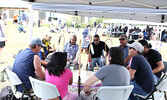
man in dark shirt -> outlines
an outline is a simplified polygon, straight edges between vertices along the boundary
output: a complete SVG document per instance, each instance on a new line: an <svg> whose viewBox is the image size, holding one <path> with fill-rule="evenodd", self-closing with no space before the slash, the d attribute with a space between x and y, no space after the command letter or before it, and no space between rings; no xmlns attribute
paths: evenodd
<svg viewBox="0 0 167 100"><path fill-rule="evenodd" d="M130 82L131 85L134 85L134 89L133 89L131 94L130 96L130 100L137 100L137 98L133 95L134 93L137 94L145 96L152 92L154 88L154 84L153 73L150 65L141 53L142 53L143 49L142 45L138 42L135 42L133 43L127 46L129 46L129 55L133 57L132 59L132 63L131 63L129 71L131 78L133 81Z"/></svg>
<svg viewBox="0 0 167 100"><path fill-rule="evenodd" d="M106 56L107 57L109 49L107 45L104 43L106 42L100 41L99 35L94 35L94 38L92 43L88 45L88 51L90 46L90 52L89 56L88 54L89 58L88 70L93 71L95 66L96 66L96 62L100 67L104 66L105 62L104 58L102 56L101 58L103 51L103 49L106 53L105 57ZM105 49L106 47L106 51Z"/></svg>
<svg viewBox="0 0 167 100"><path fill-rule="evenodd" d="M149 43L145 40L141 40L139 41L142 45L143 46L144 46L143 54L147 61L148 61L152 68L152 72L156 75L155 80L157 76L157 78L160 78L162 70L164 69L164 64L163 64L161 55L158 51L151 49L152 45L151 44L147 44ZM157 80L154 81L157 82Z"/></svg>
<svg viewBox="0 0 167 100"><path fill-rule="evenodd" d="M31 40L28 48L26 48L26 49L19 52L16 57L13 65L13 72L17 74L20 79L25 87L29 92L32 92L32 87L30 82L29 77L30 76L35 78L36 77L43 79L45 79L45 73L42 71L40 58L39 58L38 54L40 51L42 46L43 47L47 47L42 43L41 39L37 38L35 38ZM23 89L21 85L19 85L16 87L18 91L23 92Z"/></svg>

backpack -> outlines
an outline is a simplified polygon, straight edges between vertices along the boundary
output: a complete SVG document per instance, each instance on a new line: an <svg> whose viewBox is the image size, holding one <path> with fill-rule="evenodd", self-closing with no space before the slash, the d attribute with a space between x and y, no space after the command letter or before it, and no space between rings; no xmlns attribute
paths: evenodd
<svg viewBox="0 0 167 100"><path fill-rule="evenodd" d="M11 86L7 86L3 88L2 89L0 92L0 100L13 100L17 100L13 94ZM13 95L13 99L12 98Z"/></svg>

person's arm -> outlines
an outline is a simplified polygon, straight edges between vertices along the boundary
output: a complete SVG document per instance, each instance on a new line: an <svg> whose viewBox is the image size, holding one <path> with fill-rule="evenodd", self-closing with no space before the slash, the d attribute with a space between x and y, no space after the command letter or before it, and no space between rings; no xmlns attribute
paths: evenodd
<svg viewBox="0 0 167 100"><path fill-rule="evenodd" d="M127 55L126 59L124 60L124 64L126 64L130 61L131 57L130 55Z"/></svg>
<svg viewBox="0 0 167 100"><path fill-rule="evenodd" d="M88 54L88 60L90 67L92 66L91 61L91 54Z"/></svg>
<svg viewBox="0 0 167 100"><path fill-rule="evenodd" d="M156 73L164 69L164 65L162 61L159 61L155 64L157 64L157 67L152 70L154 74L155 73Z"/></svg>
<svg viewBox="0 0 167 100"><path fill-rule="evenodd" d="M41 66L41 62L40 59L38 55L35 55L34 57L34 61L33 62L35 70L36 76L40 78L45 79L45 74L42 70Z"/></svg>
<svg viewBox="0 0 167 100"><path fill-rule="evenodd" d="M47 62L43 60L41 60L41 65L46 66L47 66L48 62Z"/></svg>
<svg viewBox="0 0 167 100"><path fill-rule="evenodd" d="M73 81L73 76L72 76L69 82L69 85L72 85Z"/></svg>
<svg viewBox="0 0 167 100"><path fill-rule="evenodd" d="M99 80L99 79L94 75L87 80L86 81L84 84L84 89L85 95L89 95L91 92L90 87L91 85Z"/></svg>
<svg viewBox="0 0 167 100"><path fill-rule="evenodd" d="M134 77L134 73L135 75L136 70L132 69L129 69L130 77L132 80Z"/></svg>

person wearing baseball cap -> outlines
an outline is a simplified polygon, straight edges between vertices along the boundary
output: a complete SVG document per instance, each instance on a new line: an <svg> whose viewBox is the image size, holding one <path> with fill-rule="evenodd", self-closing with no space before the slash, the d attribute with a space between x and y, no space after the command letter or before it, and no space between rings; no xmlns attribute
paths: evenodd
<svg viewBox="0 0 167 100"><path fill-rule="evenodd" d="M148 40L143 40L145 39L139 41L142 45L144 47L143 54L146 59L149 63L151 65L153 73L157 76L153 79L157 79L155 81L156 84L158 80L157 78L160 78L163 68L164 70L164 65L162 61L162 57L160 53L157 51L153 49L151 49L152 45L151 44L146 41Z"/></svg>
<svg viewBox="0 0 167 100"><path fill-rule="evenodd" d="M129 98L131 99L129 100L137 100L137 96L136 98L133 94L137 94L145 96L152 92L154 88L154 84L153 73L150 65L141 53L142 53L143 49L142 45L138 42L134 42L134 43L128 45L129 47L129 51L128 56L129 54L132 58L132 60L129 71L131 78L132 82L131 80L130 85L134 85L134 89L133 89Z"/></svg>
<svg viewBox="0 0 167 100"><path fill-rule="evenodd" d="M17 55L14 62L13 67L13 72L16 73L21 80L25 87L29 92L32 92L33 91L32 88L29 78L29 76L36 78L36 77L44 79L45 77L45 73L42 71L41 66L41 62L39 57L38 55L39 51L40 53L41 47L45 47L46 46L42 43L41 39L37 38L34 38L30 41L29 46L29 47L25 49L20 51ZM22 86L19 85L16 87L19 92L23 92L23 90Z"/></svg>

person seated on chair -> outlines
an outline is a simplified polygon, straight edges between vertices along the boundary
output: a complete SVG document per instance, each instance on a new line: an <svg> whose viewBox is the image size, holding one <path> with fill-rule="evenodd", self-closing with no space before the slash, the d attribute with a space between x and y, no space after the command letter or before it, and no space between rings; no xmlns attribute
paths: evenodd
<svg viewBox="0 0 167 100"><path fill-rule="evenodd" d="M53 50L50 46L51 36L49 36L48 34L46 35L45 36L42 40L42 43L46 45L46 47L43 47L39 53L38 54L40 58L42 66L46 67L44 66L46 66L48 62L45 61L45 59L49 53L51 53L55 51L55 49L53 46Z"/></svg>
<svg viewBox="0 0 167 100"><path fill-rule="evenodd" d="M70 69L65 68L67 61L67 54L65 53L60 52L56 52L52 55L51 59L48 63L46 67L46 78L45 76L46 82L54 84L57 87L61 97L64 100L76 100L78 96L77 93L72 92L68 91L68 85L71 85L73 82L73 74ZM51 99L53 100L57 100L56 97L55 99Z"/></svg>
<svg viewBox="0 0 167 100"><path fill-rule="evenodd" d="M103 81L102 82L102 86L125 86L130 84L130 75L128 71L124 66L124 61L123 57L124 55L122 50L118 47L112 47L111 49L110 47L108 59L109 61L109 65L107 65L103 66L100 70L98 70L95 74L85 81L84 86L84 91L81 92L81 100L94 100L92 99L95 93L93 92L95 91L91 91L90 87L91 85L99 80Z"/></svg>
<svg viewBox="0 0 167 100"><path fill-rule="evenodd" d="M76 35L72 35L70 38L70 41L65 44L64 48L64 52L68 53L67 54L67 65L68 69L71 65L72 64L74 64L74 69L77 70L79 66L78 62L77 59L78 61L77 56L78 58L77 54L79 47L77 43L76 45L77 37Z"/></svg>
<svg viewBox="0 0 167 100"><path fill-rule="evenodd" d="M38 55L39 51L40 53L41 47L45 47L46 46L42 43L41 39L37 38L35 38L30 41L29 48L27 48L23 50L20 51L17 55L14 62L13 67L13 72L15 72L18 76L27 90L32 91L32 87L30 82L29 77L30 76L34 78L36 77L44 79L45 77L45 73L42 71L41 66L41 62L39 57ZM19 85L16 87L18 91L23 92L23 88Z"/></svg>
<svg viewBox="0 0 167 100"><path fill-rule="evenodd" d="M145 40L140 40L139 42L141 43L144 48L143 53L144 56L151 66L152 67L152 71L155 75L154 76L154 82L157 83L158 82L158 78L162 77L161 76L162 70L165 68L163 62L162 61L162 57L160 53L158 51L151 49L152 45Z"/></svg>
<svg viewBox="0 0 167 100"><path fill-rule="evenodd" d="M104 43L106 42L100 41L100 39L99 35L94 35L93 42L92 43L88 45L88 51L90 46L90 52L88 56L89 56L88 59L89 57L88 70L93 71L94 71L94 67L96 66L96 63L101 67L105 65L105 62L104 57L101 57L104 49L105 52L105 47L106 45L106 53L105 57L107 57L109 49L107 45L107 44Z"/></svg>
<svg viewBox="0 0 167 100"><path fill-rule="evenodd" d="M133 94L137 94L145 96L152 92L154 88L154 83L153 74L150 64L148 62L141 53L142 53L143 49L142 45L138 42L134 42L134 43L128 45L129 47L129 54L132 58L133 56L131 63L129 71L131 78L132 82L131 80L130 85L134 85L134 87L129 98L129 100L137 100L137 96L136 98Z"/></svg>

